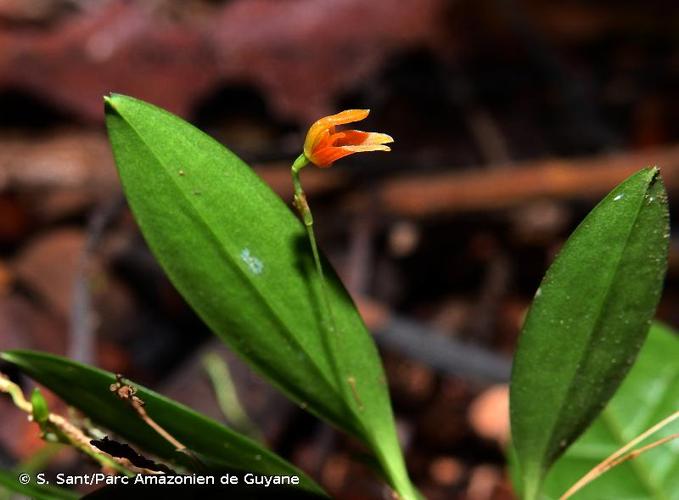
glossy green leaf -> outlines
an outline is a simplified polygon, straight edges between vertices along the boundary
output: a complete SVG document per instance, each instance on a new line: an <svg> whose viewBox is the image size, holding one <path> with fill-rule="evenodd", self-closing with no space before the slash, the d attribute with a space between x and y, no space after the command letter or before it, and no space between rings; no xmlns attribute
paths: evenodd
<svg viewBox="0 0 679 500"><path fill-rule="evenodd" d="M109 388L116 380L114 374L53 355L30 351L9 351L1 354L2 359L14 364L31 377L55 393L65 401L80 410L97 424L109 429L137 446L162 458L182 462L196 468L194 463L186 459L186 455L176 452L174 447L147 425L127 403L120 400ZM150 390L135 384L138 390L137 394L145 403L145 408L149 416L200 459L201 464L211 471L225 471L232 470L265 474L296 475L300 477L300 488L321 494L322 490L314 482L293 466L257 443L178 403Z"/></svg>
<svg viewBox="0 0 679 500"><path fill-rule="evenodd" d="M679 409L679 335L660 325L654 325L634 366L616 394L595 422L567 451L552 467L546 479L543 492L548 498L556 500L589 470L644 431ZM679 442L669 442L607 472L582 489L574 496L573 500L637 499L679 500ZM679 422L675 421L643 443L649 443L665 436L679 432Z"/></svg>
<svg viewBox="0 0 679 500"><path fill-rule="evenodd" d="M638 172L613 190L586 218L573 233L550 268L537 292L523 329L514 361L510 397L512 436L521 468L527 499L536 498L543 477L550 466L596 417L616 390L631 366L645 338L661 292L666 266L669 230L666 194L657 169L651 168Z"/></svg>
<svg viewBox="0 0 679 500"><path fill-rule="evenodd" d="M27 484L22 484L19 480L19 476L24 473L0 469L0 499L4 498L2 494L3 489L23 495L27 498L46 500L74 500L81 496L72 491L49 485L37 485L35 475L28 475L31 481Z"/></svg>
<svg viewBox="0 0 679 500"><path fill-rule="evenodd" d="M338 331L328 335L321 319L323 310L317 276L303 226L290 210L246 164L211 138L179 118L149 104L116 94L106 100L107 126L121 180L130 205L150 247L175 286L211 329L244 359L300 405L361 439L374 451L388 480L406 499L416 496L403 465L381 363L373 342L347 293L328 265L330 303Z"/></svg>

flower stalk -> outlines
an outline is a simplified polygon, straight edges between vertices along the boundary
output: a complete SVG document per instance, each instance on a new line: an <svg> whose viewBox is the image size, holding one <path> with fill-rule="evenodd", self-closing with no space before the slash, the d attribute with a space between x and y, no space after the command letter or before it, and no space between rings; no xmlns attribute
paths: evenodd
<svg viewBox="0 0 679 500"><path fill-rule="evenodd" d="M294 192L293 203L303 221L307 233L307 237L311 248L316 269L320 279L321 285L321 293L326 315L326 327L331 334L336 333L336 328L328 293L326 288L325 277L313 226L313 215L307 201L306 195L303 189L300 178L300 171L310 162L303 152L295 161L291 168Z"/></svg>
<svg viewBox="0 0 679 500"><path fill-rule="evenodd" d="M319 119L310 127L305 140L303 151L292 164L291 171L294 193L293 204L300 216L304 225L312 252L317 273L320 279L321 297L324 310L324 329L330 343L334 341L331 337L337 333L337 328L326 283L325 276L313 226L314 220L300 178L300 171L310 163L320 168L328 168L334 161L352 154L373 151L390 151L390 147L386 145L394 141L388 134L351 130L336 131L336 126L363 120L368 116L369 110L347 110L336 114ZM394 490L392 498L417 499L418 495L408 480L393 474L387 457L381 457L379 461L382 465L385 479ZM350 373L340 373L338 359L329 359L334 368L338 385L346 390L346 394L355 402L354 408L359 412L364 411L364 403L356 388L356 378ZM330 356L334 358L334 350L330 349Z"/></svg>

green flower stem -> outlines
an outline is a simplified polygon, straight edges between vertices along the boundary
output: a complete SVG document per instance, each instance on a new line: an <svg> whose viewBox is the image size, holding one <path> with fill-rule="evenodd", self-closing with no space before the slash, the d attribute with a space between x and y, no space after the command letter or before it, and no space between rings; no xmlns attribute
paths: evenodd
<svg viewBox="0 0 679 500"><path fill-rule="evenodd" d="M294 162L291 169L294 191L294 205L301 217L304 224L312 251L315 264L320 280L322 300L325 311L325 325L328 335L334 335L337 331L326 285L324 273L313 228L313 216L309 207L299 176L300 170L309 164L308 158L302 153ZM393 475L388 464L389 460L385 458L380 460L384 477L397 492L399 498L406 500L423 498L415 492L414 488L406 479L405 483ZM354 380L352 376L344 379L338 371L338 364L336 359L331 359L335 369L339 386L351 389L352 393L358 404L362 405L356 394L353 385ZM334 357L332 349L330 355ZM332 339L327 340L332 344Z"/></svg>
<svg viewBox="0 0 679 500"><path fill-rule="evenodd" d="M335 322L326 287L325 277L316 240L315 233L313 229L313 216L308 204L305 194L302 187L299 175L302 168L309 164L307 157L302 153L294 162L291 169L294 191L294 204L300 215L304 224L312 251L316 269L320 277L322 298L326 314L326 326L332 335L336 332Z"/></svg>

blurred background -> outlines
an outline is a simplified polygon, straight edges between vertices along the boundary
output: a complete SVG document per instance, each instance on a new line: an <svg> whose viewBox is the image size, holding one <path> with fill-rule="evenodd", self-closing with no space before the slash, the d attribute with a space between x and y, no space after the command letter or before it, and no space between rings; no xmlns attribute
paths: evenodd
<svg viewBox="0 0 679 500"><path fill-rule="evenodd" d="M176 293L149 252L124 201L104 130L102 96L113 91L148 100L191 121L248 161L287 202L291 199L289 165L299 152L308 126L317 118L347 108L371 108L371 115L361 129L387 132L397 139L392 153L347 158L329 170L305 169L303 177L314 211L321 244L359 304L382 352L410 474L428 499L513 499L502 450L508 434L506 387L511 357L523 316L547 266L574 227L605 193L635 170L651 164L661 166L674 215L679 209L679 12L673 1L419 0L0 0L0 350L22 348L51 351L119 373L262 438L275 450L310 473L335 497L351 499L384 499L385 490L360 460L361 448L288 402L224 349ZM0 402L0 465L67 472L92 471L95 467L70 451L44 447L35 426L3 398ZM674 236L660 318L679 327L679 256ZM216 397L215 387L228 392L232 380L244 411Z"/></svg>

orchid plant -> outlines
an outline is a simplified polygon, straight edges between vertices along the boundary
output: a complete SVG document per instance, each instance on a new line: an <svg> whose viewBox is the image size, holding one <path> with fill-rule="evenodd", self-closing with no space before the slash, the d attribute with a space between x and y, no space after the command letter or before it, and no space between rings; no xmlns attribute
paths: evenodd
<svg viewBox="0 0 679 500"><path fill-rule="evenodd" d="M143 235L173 284L216 335L253 368L299 406L363 443L372 458L372 465L396 498L411 500L422 498L410 479L396 431L385 375L375 344L348 293L318 248L313 228L314 219L302 185L301 170L310 164L324 169L345 156L361 152L390 151L391 136L381 133L337 129L366 118L370 111L354 109L319 119L309 128L301 155L291 165L295 215L244 162L211 138L174 115L131 97L112 95L105 99L108 131L123 188ZM679 341L663 327L654 326L646 349L621 389L617 391L644 343L660 294L666 266L669 230L666 197L658 168L641 170L613 190L577 228L549 270L535 296L517 350L511 384L512 445L509 449L516 488L524 499L555 498L572 485L565 498L577 492L598 475L644 453L629 436L679 404L677 384L661 383L662 405L653 406L645 417L619 432L630 444L610 457L580 482L576 480L617 444L602 438L612 420L655 379L658 363L679 357ZM74 422L52 412L38 390L28 402L17 385L0 375L0 391L10 393L16 405L39 425L45 439L72 445L93 458L107 473L125 476L196 474L225 477L235 472L267 476L267 492L297 498L328 495L314 480L258 442L120 376L45 353L11 350L1 356L86 415L92 423ZM0 473L0 484L39 498L72 498L73 492L43 484L18 483L12 474ZM104 429L156 457L161 463L116 455ZM665 491L679 491L676 480L643 476L639 481L663 497ZM583 490L603 498L600 491L621 492L618 484L599 479ZM670 425L677 417L671 415L642 435L644 439ZM679 376L676 364L668 368L667 379ZM248 493L227 482L233 494ZM274 484L273 477L298 479ZM590 445L586 461L578 454Z"/></svg>

